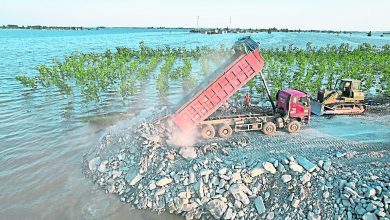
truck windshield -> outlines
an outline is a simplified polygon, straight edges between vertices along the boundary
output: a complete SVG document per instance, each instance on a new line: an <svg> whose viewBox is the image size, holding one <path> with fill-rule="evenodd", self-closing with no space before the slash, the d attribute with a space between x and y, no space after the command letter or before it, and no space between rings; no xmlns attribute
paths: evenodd
<svg viewBox="0 0 390 220"><path fill-rule="evenodd" d="M300 105L304 106L308 106L309 104L309 102L308 97L304 96L305 97L300 97L298 101Z"/></svg>

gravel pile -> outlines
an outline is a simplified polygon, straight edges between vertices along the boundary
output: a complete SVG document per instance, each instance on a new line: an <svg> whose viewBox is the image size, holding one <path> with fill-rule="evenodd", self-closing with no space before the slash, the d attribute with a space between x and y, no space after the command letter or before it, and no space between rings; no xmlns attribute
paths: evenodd
<svg viewBox="0 0 390 220"><path fill-rule="evenodd" d="M372 175L361 175L355 171L351 173L346 173L338 182L337 188L339 193L334 198L334 203L335 215L343 219L353 219L356 217L368 220L381 219L389 219L390 217L389 213L390 199L390 178L388 173L380 176Z"/></svg>
<svg viewBox="0 0 390 220"><path fill-rule="evenodd" d="M116 136L106 135L95 152L85 156L85 173L102 189L107 193L114 194L122 201L137 209L147 209L159 212L169 212L184 216L187 219L351 219L389 219L390 187L389 174L382 174L377 176L344 171L342 165L334 164L328 159L313 161L298 155L283 155L278 159L258 160L256 155L229 156L229 148L245 148L248 144L240 141L230 142L214 140L210 142L201 142L192 147L176 147L166 142L170 132L162 126L143 123L134 131L127 130Z"/></svg>

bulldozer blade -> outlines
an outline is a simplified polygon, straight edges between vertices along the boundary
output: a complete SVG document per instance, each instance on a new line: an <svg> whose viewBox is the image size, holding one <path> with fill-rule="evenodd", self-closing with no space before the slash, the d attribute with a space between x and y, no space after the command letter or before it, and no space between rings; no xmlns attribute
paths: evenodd
<svg viewBox="0 0 390 220"><path fill-rule="evenodd" d="M312 113L316 114L314 115L318 115L320 116L324 114L324 105L316 101L312 101L311 104L311 109Z"/></svg>

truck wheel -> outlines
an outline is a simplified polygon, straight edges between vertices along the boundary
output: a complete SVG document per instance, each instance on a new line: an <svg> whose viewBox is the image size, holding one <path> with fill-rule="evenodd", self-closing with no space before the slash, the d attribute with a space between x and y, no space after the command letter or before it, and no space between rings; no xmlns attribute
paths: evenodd
<svg viewBox="0 0 390 220"><path fill-rule="evenodd" d="M301 126L299 122L295 120L290 122L289 122L287 126L287 129L289 133L295 133L299 132Z"/></svg>
<svg viewBox="0 0 390 220"><path fill-rule="evenodd" d="M228 138L232 136L233 131L231 127L229 125L225 124L221 126L218 130L218 135L222 138Z"/></svg>
<svg viewBox="0 0 390 220"><path fill-rule="evenodd" d="M210 139L214 137L215 137L215 130L213 126L209 125L207 126L202 128L201 132L202 138L206 139Z"/></svg>
<svg viewBox="0 0 390 220"><path fill-rule="evenodd" d="M265 135L269 135L274 133L276 130L276 126L275 124L271 122L268 122L264 124L262 131Z"/></svg>

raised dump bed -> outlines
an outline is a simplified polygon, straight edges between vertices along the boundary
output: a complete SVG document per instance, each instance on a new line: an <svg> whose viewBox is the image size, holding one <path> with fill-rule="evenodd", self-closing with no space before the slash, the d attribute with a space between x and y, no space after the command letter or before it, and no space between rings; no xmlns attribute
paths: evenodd
<svg viewBox="0 0 390 220"><path fill-rule="evenodd" d="M184 131L193 128L206 119L212 114L237 91L262 70L264 66L264 59L258 49L258 44L249 37L238 39L235 45L235 53L228 61L215 71L201 83L188 95L181 100L177 109L173 115L171 115L171 120L180 130Z"/></svg>

